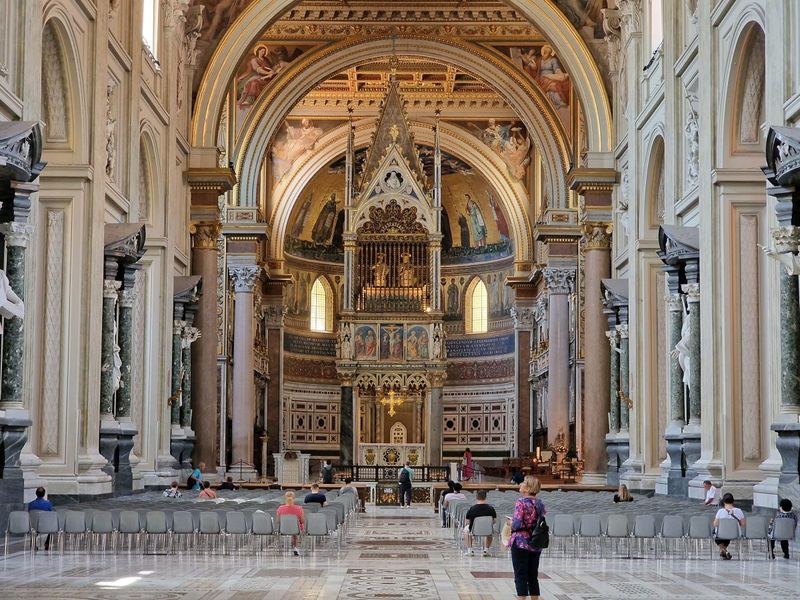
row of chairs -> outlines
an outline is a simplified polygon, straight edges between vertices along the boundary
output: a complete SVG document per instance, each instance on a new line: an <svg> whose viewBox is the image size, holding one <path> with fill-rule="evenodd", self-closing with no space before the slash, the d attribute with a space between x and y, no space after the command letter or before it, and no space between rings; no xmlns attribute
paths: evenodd
<svg viewBox="0 0 800 600"><path fill-rule="evenodd" d="M49 512L39 511L14 511L10 513L5 538L4 550L7 556L10 536L23 537L23 551L33 550L37 536L50 536L50 547L63 552L66 544L75 550L98 551L105 552L108 546L116 553L120 550L148 552L157 551L175 552L179 549L228 552L253 547L262 551L271 540L295 535L310 538L313 549L318 539L334 538L339 548L348 528L348 523L357 517L355 495L345 495L329 502L322 508L317 505L304 505L305 530L301 531L297 516L282 515L279 520L274 511L206 510L148 510L143 512L127 510L116 512L102 510Z"/></svg>

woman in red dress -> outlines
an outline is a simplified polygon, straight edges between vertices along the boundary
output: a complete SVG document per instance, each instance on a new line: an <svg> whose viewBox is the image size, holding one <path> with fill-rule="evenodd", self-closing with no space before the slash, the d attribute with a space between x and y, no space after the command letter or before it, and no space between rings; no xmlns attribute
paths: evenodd
<svg viewBox="0 0 800 600"><path fill-rule="evenodd" d="M473 458L471 453L470 448L466 448L463 457L463 480L470 480L473 476Z"/></svg>

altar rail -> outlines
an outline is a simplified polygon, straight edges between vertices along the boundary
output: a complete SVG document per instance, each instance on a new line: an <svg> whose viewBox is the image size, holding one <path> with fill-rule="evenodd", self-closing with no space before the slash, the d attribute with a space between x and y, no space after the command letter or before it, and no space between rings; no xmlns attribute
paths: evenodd
<svg viewBox="0 0 800 600"><path fill-rule="evenodd" d="M350 477L353 481L371 482L376 481L397 481L402 466L380 466L358 465L340 465L334 467L340 481ZM413 472L412 481L416 483L423 482L446 482L449 478L449 466L434 466L424 465L410 467Z"/></svg>

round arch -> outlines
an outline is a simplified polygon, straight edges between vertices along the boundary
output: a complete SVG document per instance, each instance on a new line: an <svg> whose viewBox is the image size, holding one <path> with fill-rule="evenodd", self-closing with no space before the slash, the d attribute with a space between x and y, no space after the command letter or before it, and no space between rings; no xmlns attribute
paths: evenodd
<svg viewBox="0 0 800 600"><path fill-rule="evenodd" d="M497 191L503 209L509 217L509 224L513 231L515 261L519 264L533 261L532 224L526 208L527 196L524 188L519 182L513 181L505 174L505 167L500 158L468 134L451 125L440 123L441 144L444 150L469 163ZM273 196L281 199L273 208L268 219L271 228L270 260L284 260L283 242L289 227L291 213L307 185L318 171L345 151L348 124L344 124L329 132L318 141L319 150L300 158L275 189ZM429 124L410 122L416 142L433 146L434 135ZM368 145L374 125L370 122L356 126L355 139L356 148Z"/></svg>
<svg viewBox="0 0 800 600"><path fill-rule="evenodd" d="M585 113L587 130L589 153L607 153L613 149L612 114L601 75L586 44L562 12L549 0L506 0L509 4L538 29L554 47L572 80ZM212 56L199 88L192 121L191 142L193 146L216 147L216 127L228 90L228 84L232 79L240 60L263 31L284 13L299 2L299 0L253 0L226 32Z"/></svg>
<svg viewBox="0 0 800 600"><path fill-rule="evenodd" d="M567 205L566 174L570 166L566 135L554 111L537 86L511 64L489 51L471 43L441 40L434 38L417 38L407 37L394 40L382 38L348 40L310 52L291 65L281 76L281 80L260 97L248 115L233 153L236 171L240 176L238 195L240 205L251 206L256 204L261 162L275 133L291 110L309 90L326 79L355 65L368 62L393 53L418 56L451 64L480 78L496 90L502 90L505 99L520 117L543 158L545 169L544 180L554 206L563 207Z"/></svg>

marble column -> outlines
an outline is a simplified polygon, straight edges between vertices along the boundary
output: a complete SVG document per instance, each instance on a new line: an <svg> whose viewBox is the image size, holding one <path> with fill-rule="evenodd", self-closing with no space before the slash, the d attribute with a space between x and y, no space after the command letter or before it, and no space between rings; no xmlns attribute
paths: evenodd
<svg viewBox="0 0 800 600"><path fill-rule="evenodd" d="M629 341L628 326L626 322L617 326L617 330L619 334L619 384L620 396L619 400L620 418L620 433L627 433L629 429L629 412L630 408L629 403L630 388L629 365Z"/></svg>
<svg viewBox="0 0 800 600"><path fill-rule="evenodd" d="M116 462L113 483L113 488L116 495L128 493L133 489L133 475L130 457L134 444L134 437L138 432L131 418L131 370L133 354L133 308L134 302L133 279L129 278L130 287L119 292L118 337L119 355L121 363L121 369L119 388L116 394L115 416L119 424L119 432L117 438Z"/></svg>
<svg viewBox="0 0 800 600"><path fill-rule="evenodd" d="M192 403L192 421L191 425L196 437L194 453L194 463L203 462L211 469L220 463L220 453L218 444L219 430L218 403L218 372L217 365L218 343L217 287L218 279L218 239L221 225L217 222L197 222L193 225L192 274L202 276L204 292L199 298L194 324L202 333L191 353L193 398Z"/></svg>
<svg viewBox="0 0 800 600"><path fill-rule="evenodd" d="M183 370L182 395L182 401L180 411L180 426L186 428L191 428L192 416L192 345L197 338L198 330L194 327L188 326L183 329L181 337L181 361Z"/></svg>
<svg viewBox="0 0 800 600"><path fill-rule="evenodd" d="M693 466L699 459L702 451L701 436L701 364L700 299L699 283L691 283L682 285L688 304L689 350L688 354L689 370L689 418L687 426L684 428L682 448L687 467L686 474L687 478L692 479L698 475Z"/></svg>
<svg viewBox="0 0 800 600"><path fill-rule="evenodd" d="M429 412L427 438L427 447L429 460L429 464L435 466L444 464L442 454L442 431L443 419L442 400L443 392L444 374L430 376Z"/></svg>
<svg viewBox="0 0 800 600"><path fill-rule="evenodd" d="M610 383L610 355L608 343L606 339L607 319L604 313L601 284L603 279L611 277L611 262L610 258L611 238L606 226L591 226L585 237L584 346L585 365L584 369L582 454L585 462L585 475L590 476L605 476L607 463L605 437L609 426L607 416L612 399L608 394Z"/></svg>
<svg viewBox="0 0 800 600"><path fill-rule="evenodd" d="M233 266L228 268L234 290L234 335L232 387L233 394L232 413L232 458L233 464L228 466L229 470L240 473L240 463L244 463L244 473L253 476L254 427L256 410L255 403L255 385L253 345L254 341L254 290L261 268L254 266Z"/></svg>
<svg viewBox="0 0 800 600"><path fill-rule="evenodd" d="M114 421L114 399L116 390L114 386L114 362L116 351L115 327L117 318L116 309L121 282L114 280L104 280L103 291L102 333L101 346L101 356L102 360L101 373L100 406L101 421Z"/></svg>
<svg viewBox="0 0 800 600"><path fill-rule="evenodd" d="M607 339L610 347L609 378L609 387L610 405L608 419L610 433L615 434L619 432L620 425L619 380L619 332L615 329L606 332Z"/></svg>
<svg viewBox="0 0 800 600"><path fill-rule="evenodd" d="M183 393L181 387L183 379L183 368L181 343L183 331L186 325L185 321L177 319L173 321L171 363L171 395L170 420L173 431L180 428L180 413Z"/></svg>
<svg viewBox="0 0 800 600"><path fill-rule="evenodd" d="M781 412L796 414L800 413L800 382L797 377L800 370L800 313L798 275L781 265L780 272L780 338L781 360ZM789 261L795 261L800 241L800 227L784 226L773 229L772 234L777 255L788 255Z"/></svg>
<svg viewBox="0 0 800 600"><path fill-rule="evenodd" d="M350 465L354 464L355 420L356 416L354 412L354 397L351 377L342 378L340 392L340 454L339 459L341 465Z"/></svg>
<svg viewBox="0 0 800 600"><path fill-rule="evenodd" d="M667 297L668 323L669 388L668 393L670 421L664 435L669 464L666 476L666 494L686 496L688 483L684 478L685 461L683 451L683 435L682 430L686 423L683 374L675 348L680 343L683 320L683 303L680 293L669 293ZM675 286L677 289L677 275L675 275Z"/></svg>
<svg viewBox="0 0 800 600"><path fill-rule="evenodd" d="M543 273L549 292L549 372L548 415L548 443L555 445L558 434L563 434L565 442L569 435L569 418L570 358L569 305L568 298L575 280L575 270L567 268L546 268Z"/></svg>

